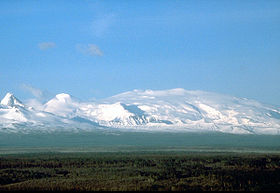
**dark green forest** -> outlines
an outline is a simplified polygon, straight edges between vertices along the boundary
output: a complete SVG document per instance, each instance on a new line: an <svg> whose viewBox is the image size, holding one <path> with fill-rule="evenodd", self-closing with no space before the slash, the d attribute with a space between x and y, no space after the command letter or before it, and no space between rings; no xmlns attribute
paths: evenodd
<svg viewBox="0 0 280 193"><path fill-rule="evenodd" d="M189 191L219 191L223 190L228 191L242 190L253 191L271 191L280 189L280 154L234 153L225 153L173 152L146 152L137 151L139 152L75 153L40 153L8 154L0 156L0 191L14 190L31 190L64 191L66 190L83 191L115 190L122 191L130 190L135 191Z"/></svg>

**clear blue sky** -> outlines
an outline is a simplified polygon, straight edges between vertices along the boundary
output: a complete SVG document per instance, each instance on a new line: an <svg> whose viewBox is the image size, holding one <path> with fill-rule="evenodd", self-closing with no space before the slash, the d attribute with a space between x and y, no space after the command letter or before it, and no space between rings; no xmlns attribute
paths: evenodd
<svg viewBox="0 0 280 193"><path fill-rule="evenodd" d="M21 100L35 96L42 97L41 90L50 95L65 92L84 100L107 97L118 93L135 89L160 89L183 88L191 90L204 90L255 99L267 103L280 105L280 1L265 0L261 1L255 0L230 1L224 0L215 1L159 0L150 1L90 0L70 1L41 1L1 0L0 8L0 97L4 96L6 92L12 92Z"/></svg>

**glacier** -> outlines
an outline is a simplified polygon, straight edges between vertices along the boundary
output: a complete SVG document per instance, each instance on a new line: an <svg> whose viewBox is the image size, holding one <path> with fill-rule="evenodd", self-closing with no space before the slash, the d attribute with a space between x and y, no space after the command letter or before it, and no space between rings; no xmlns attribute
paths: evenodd
<svg viewBox="0 0 280 193"><path fill-rule="evenodd" d="M0 103L0 132L5 133L49 133L57 131L75 132L90 131L124 131L159 132L163 131L168 132L218 132L234 134L257 134L280 135L280 108L276 106L261 103L252 99L242 98L216 93L197 90L187 90L180 88L166 90L135 90L126 92L107 98L94 101L82 101L66 93L57 94L55 97L48 101L39 109L34 106L29 106L23 103L11 93L7 93Z"/></svg>

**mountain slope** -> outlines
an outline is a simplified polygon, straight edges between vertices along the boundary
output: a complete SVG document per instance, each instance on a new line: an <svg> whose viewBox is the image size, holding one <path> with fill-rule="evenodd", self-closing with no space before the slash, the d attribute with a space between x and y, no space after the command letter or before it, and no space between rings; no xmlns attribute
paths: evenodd
<svg viewBox="0 0 280 193"><path fill-rule="evenodd" d="M7 93L3 99L1 101L1 105L7 106L11 106L11 107L15 106L19 106L23 107L24 106L23 103L12 94L11 93Z"/></svg>
<svg viewBox="0 0 280 193"><path fill-rule="evenodd" d="M98 125L97 123L94 128L92 123L78 121L74 119L69 119L49 112L36 110L32 107L28 107L24 105L11 93L7 93L3 100L1 101L0 112L0 131L10 133L10 132L17 133L42 132L63 131L61 130L72 131L78 130L82 130L95 129Z"/></svg>
<svg viewBox="0 0 280 193"><path fill-rule="evenodd" d="M90 130L104 127L117 128L122 130L131 131L141 130L142 131L187 131L200 132L215 131L228 133L249 134L279 134L280 128L280 109L273 106L260 103L254 100L229 96L215 93L200 91L190 91L178 88L179 89L163 90L158 91L148 90L135 90L123 93L101 100L94 102L82 102L67 94L58 94L44 105L43 111L36 110L31 107L27 107L18 100L14 96L6 97L1 101L0 112L0 124L8 128L11 123L16 124L23 124L22 128L16 128L20 130L25 127L24 125L28 123L33 123L34 127L40 124L40 129L50 125L53 131L58 128L66 130L70 130L74 128L77 130Z"/></svg>
<svg viewBox="0 0 280 193"><path fill-rule="evenodd" d="M149 122L148 125L158 125L178 128L184 130L213 130L232 133L271 133L278 134L280 126L280 112L279 108L265 105L253 100L239 98L230 96L207 92L199 91L189 91L182 89L173 89L169 90L159 91L145 90L147 91L136 90L124 93L108 98L103 102L112 103L119 102L128 105L133 105L145 112L146 117L158 120L157 124Z"/></svg>

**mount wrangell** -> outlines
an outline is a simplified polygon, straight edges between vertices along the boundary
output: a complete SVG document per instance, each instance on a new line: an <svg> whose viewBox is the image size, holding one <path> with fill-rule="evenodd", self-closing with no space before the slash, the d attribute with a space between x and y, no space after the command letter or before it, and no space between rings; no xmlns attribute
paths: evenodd
<svg viewBox="0 0 280 193"><path fill-rule="evenodd" d="M236 134L254 134L279 135L280 127L280 108L275 106L261 103L253 100L209 92L201 91L192 91L179 88L167 90L135 90L119 94L108 98L95 101L82 101L66 93L59 94L39 107L25 105L16 97L12 93L7 93L5 97L1 100L0 109L0 133L19 133L23 134L32 133L50 133L59 131L76 133L85 131L88 132L93 131L158 132L173 132L171 133L193 132L197 133L214 132Z"/></svg>

